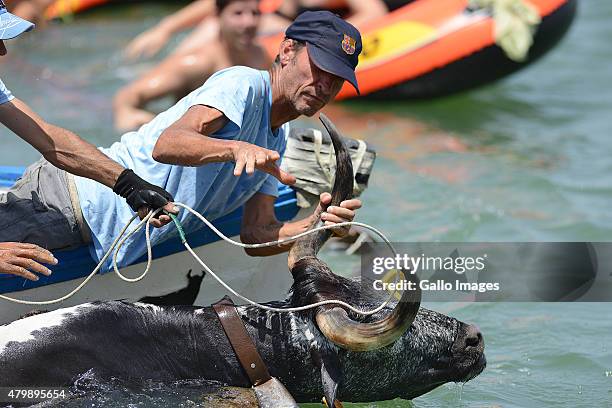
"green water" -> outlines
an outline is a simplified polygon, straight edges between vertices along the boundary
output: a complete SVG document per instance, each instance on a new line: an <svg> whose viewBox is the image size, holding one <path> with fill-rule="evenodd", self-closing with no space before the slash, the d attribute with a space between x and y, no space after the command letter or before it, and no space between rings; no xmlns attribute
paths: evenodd
<svg viewBox="0 0 612 408"><path fill-rule="evenodd" d="M608 241L612 235L612 144L610 139L611 85L612 2L603 0L582 0L577 20L561 45L533 66L497 84L471 92L433 101L413 103L385 103L355 102L326 110L345 134L365 139L378 148L379 158L358 219L380 228L397 241ZM463 386L448 384L411 402L399 400L369 404L345 404L349 407L612 407L612 304L530 304L508 303L504 304L432 304L428 306L479 326L485 336L488 367L480 376ZM108 145L119 136L112 129L111 97L120 85L138 74L147 64L123 67L117 51L128 39L158 19L167 8L158 5L95 13L72 24L50 27L45 31L28 35L10 50L11 59L0 67L1 77L13 91L47 119L74 130L98 145ZM37 153L2 128L1 164L22 165L35 161ZM360 260L327 253L335 270L352 271Z"/></svg>

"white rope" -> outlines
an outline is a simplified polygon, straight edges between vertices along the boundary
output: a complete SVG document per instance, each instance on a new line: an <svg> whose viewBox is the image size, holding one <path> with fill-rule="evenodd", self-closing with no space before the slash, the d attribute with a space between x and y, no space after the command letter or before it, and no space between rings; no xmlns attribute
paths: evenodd
<svg viewBox="0 0 612 408"><path fill-rule="evenodd" d="M0 294L0 298L16 303L30 305L47 305L61 302L71 297L84 287L99 270L113 251L113 269L120 279L132 283L139 281L145 277L149 271L152 261L152 251L150 239L150 220L162 210L161 208L150 213L131 231L127 235L123 236L128 228L137 216L136 213L128 222L95 268L79 286L61 298L45 301L30 301L12 298ZM340 300L327 300L299 307L287 308L274 308L253 301L240 294L228 285L207 266L193 250L185 239L183 243L187 250L210 275L216 280L228 291L245 302L262 309L275 312L297 312L332 304L340 305L360 315L372 315L383 309L393 298L397 290L392 292L387 300L376 308L368 311L358 309ZM145 233L147 249L147 264L143 273L135 278L125 277L119 270L117 264L117 255L124 243L133 235L145 226ZM244 248L260 248L279 245L293 241L307 235L323 230L353 225L362 227L370 230L377 234L387 245L393 253L397 254L393 246L383 233L374 227L358 222L345 222L327 226L320 226L291 237L280 240L255 244L247 244L235 241L226 236L201 214L184 204L176 202L174 204L185 209L197 217L222 239L231 244ZM400 274L396 272L396 282Z"/></svg>

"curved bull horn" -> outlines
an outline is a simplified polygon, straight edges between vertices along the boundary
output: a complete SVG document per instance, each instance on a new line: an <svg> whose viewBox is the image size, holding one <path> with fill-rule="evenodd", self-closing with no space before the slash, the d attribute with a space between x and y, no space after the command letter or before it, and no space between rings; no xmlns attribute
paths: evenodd
<svg viewBox="0 0 612 408"><path fill-rule="evenodd" d="M336 155L336 170L335 179L331 194L332 198L330 206L338 206L343 201L352 197L354 176L351 158L338 131L333 123L322 113L320 113L320 119L330 136ZM319 250L331 235L330 230L323 230L316 233L310 234L295 241L289 253L289 269L292 270L296 262L307 257L315 257ZM313 214L309 229L319 224L321 212L326 209L318 208L319 212Z"/></svg>
<svg viewBox="0 0 612 408"><path fill-rule="evenodd" d="M415 318L420 306L421 294L420 289L413 291L404 291L400 300L389 315L377 321L369 323L362 323L352 320L344 309L340 307L334 307L318 312L316 316L317 325L325 337L340 347L354 351L366 351L381 348L394 343L411 325Z"/></svg>
<svg viewBox="0 0 612 408"><path fill-rule="evenodd" d="M414 291L404 291L401 298L389 315L375 322L363 323L352 320L344 309L335 306L319 309L316 314L316 322L322 333L332 342L341 347L354 351L365 351L380 348L393 343L411 326L420 306L421 290ZM351 196L353 188L353 173L351 159L339 133L334 125L325 115L321 114L320 119L330 135L336 154L336 175L332 193L332 205L337 205ZM318 251L331 234L327 229L316 234L310 234L297 240L294 244L289 254L289 265L294 278L308 268L314 268L322 275L332 273L325 263L315 257ZM315 301L333 299L329 290L324 293L318 293L315 297ZM316 225L320 219L320 213L313 215L311 226ZM418 280L415 275L408 275L413 281Z"/></svg>

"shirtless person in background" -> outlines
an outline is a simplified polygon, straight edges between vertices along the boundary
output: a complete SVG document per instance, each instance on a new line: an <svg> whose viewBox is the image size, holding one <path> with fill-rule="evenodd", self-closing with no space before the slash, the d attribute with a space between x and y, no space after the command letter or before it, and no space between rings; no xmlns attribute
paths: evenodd
<svg viewBox="0 0 612 408"><path fill-rule="evenodd" d="M129 43L125 50L125 55L128 60L134 60L140 58L149 58L157 54L175 34L194 27L193 31L172 51L172 55L190 53L199 49L202 43L209 40L218 31L219 23L216 18L210 18L215 16L215 0L196 0L175 13L164 18L155 26L139 35ZM270 34L281 32L303 11L312 10L326 9L346 17L347 21L359 27L374 19L384 16L388 11L386 4L383 0L259 0L259 6L263 14L259 30L259 34Z"/></svg>
<svg viewBox="0 0 612 408"><path fill-rule="evenodd" d="M263 48L255 39L261 17L258 0L216 0L217 14L219 23L216 36L201 44L193 52L182 54L172 54L142 77L119 90L114 99L115 127L122 131L133 130L150 121L156 115L144 109L148 103L168 95L172 95L179 99L200 86L214 73L230 66L241 65L259 69L267 69L272 62Z"/></svg>

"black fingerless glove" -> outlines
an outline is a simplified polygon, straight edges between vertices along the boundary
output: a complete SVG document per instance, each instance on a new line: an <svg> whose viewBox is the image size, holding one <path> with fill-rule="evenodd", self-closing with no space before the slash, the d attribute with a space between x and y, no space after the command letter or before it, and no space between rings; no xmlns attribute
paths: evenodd
<svg viewBox="0 0 612 408"><path fill-rule="evenodd" d="M116 182L113 191L125 199L134 212L143 207L147 207L154 211L166 205L168 202L173 201L173 196L163 189L146 181L138 176L130 169L126 169L121 173Z"/></svg>

